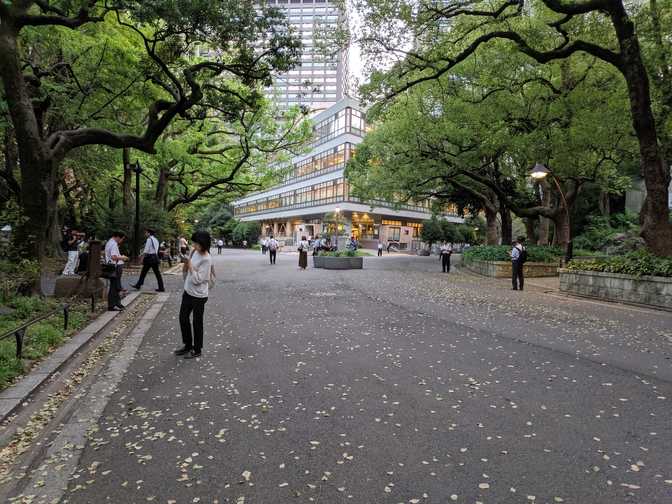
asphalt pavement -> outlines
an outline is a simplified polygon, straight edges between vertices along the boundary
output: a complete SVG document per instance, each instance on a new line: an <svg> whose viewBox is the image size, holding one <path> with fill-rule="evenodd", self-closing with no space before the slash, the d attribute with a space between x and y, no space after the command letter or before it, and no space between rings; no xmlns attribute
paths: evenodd
<svg viewBox="0 0 672 504"><path fill-rule="evenodd" d="M297 270L298 255L280 253L275 267L259 252L227 250L215 259L219 282L206 305L206 332L202 359L186 361L171 354L181 343L178 324L181 276L167 277L172 294L146 335L89 439L62 503L206 503L265 504L288 503L470 503L668 504L672 502L672 313L566 298L533 286L523 292L511 292L509 282L482 278L457 271L443 275L435 257L391 256L366 258L364 271ZM151 273L144 288L155 289Z"/></svg>

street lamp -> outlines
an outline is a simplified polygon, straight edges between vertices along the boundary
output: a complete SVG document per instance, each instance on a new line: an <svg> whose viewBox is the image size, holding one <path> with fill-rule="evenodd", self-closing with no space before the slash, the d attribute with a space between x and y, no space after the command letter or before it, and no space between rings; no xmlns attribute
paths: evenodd
<svg viewBox="0 0 672 504"><path fill-rule="evenodd" d="M340 221L340 212L341 210L339 206L336 206L335 211L335 218L336 222L335 229L335 244L337 250L338 248L339 225Z"/></svg>
<svg viewBox="0 0 672 504"><path fill-rule="evenodd" d="M136 186L135 211L134 236L133 257L137 259L140 246L140 176L142 172L142 169L137 159L133 169L136 176Z"/></svg>
<svg viewBox="0 0 672 504"><path fill-rule="evenodd" d="M554 182L561 197L565 213L568 232L567 240L565 250L565 265L572 259L573 253L573 244L571 236L571 225L569 207L564 193L557 178L549 168L537 162L530 172L531 177L536 180L541 180L550 175Z"/></svg>

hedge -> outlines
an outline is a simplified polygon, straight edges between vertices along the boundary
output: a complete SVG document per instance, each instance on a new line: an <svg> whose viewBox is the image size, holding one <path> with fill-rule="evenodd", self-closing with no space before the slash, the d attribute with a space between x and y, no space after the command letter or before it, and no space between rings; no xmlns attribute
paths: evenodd
<svg viewBox="0 0 672 504"><path fill-rule="evenodd" d="M509 253L513 247L506 245L484 245L469 248L463 251L463 257L468 260L489 261L511 261ZM563 255L562 249L558 247L530 245L526 247L529 262L536 262L553 263L558 262Z"/></svg>
<svg viewBox="0 0 672 504"><path fill-rule="evenodd" d="M652 254L645 250L640 250L623 255L589 260L573 261L568 264L567 269L576 271L578 270L617 273L638 276L649 276L672 277L672 258L666 257L659 257Z"/></svg>

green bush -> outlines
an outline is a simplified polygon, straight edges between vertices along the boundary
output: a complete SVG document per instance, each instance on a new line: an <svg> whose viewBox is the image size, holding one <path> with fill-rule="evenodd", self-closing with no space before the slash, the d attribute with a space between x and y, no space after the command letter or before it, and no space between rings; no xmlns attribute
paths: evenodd
<svg viewBox="0 0 672 504"><path fill-rule="evenodd" d="M341 250L337 251L323 251L319 252L319 256L334 257L358 257L369 256L370 254L366 252L359 250L354 251L352 250Z"/></svg>
<svg viewBox="0 0 672 504"><path fill-rule="evenodd" d="M637 247L637 243L633 242L632 238L637 238L639 233L639 227L637 223L637 215L633 213L614 214L608 217L602 216L592 216L588 218L589 224L585 226L582 232L573 239L575 248L597 251L604 250L608 248L619 247L623 246L624 241L628 242L625 246L630 248L630 250Z"/></svg>
<svg viewBox="0 0 672 504"><path fill-rule="evenodd" d="M470 248L464 251L464 258L468 260L489 261L510 261L510 257L509 253L512 247L507 245L484 245ZM530 245L526 247L528 254L528 262L538 262L551 263L558 262L563 255L563 251L559 247Z"/></svg>
<svg viewBox="0 0 672 504"><path fill-rule="evenodd" d="M598 259L575 261L571 261L567 267L567 269L627 274L637 276L651 276L672 277L672 258L656 256L645 250L639 250L624 255Z"/></svg>
<svg viewBox="0 0 672 504"><path fill-rule="evenodd" d="M30 293L33 285L39 280L40 274L40 268L37 262L23 259L19 262L0 260L0 303L5 302L13 297L20 292Z"/></svg>

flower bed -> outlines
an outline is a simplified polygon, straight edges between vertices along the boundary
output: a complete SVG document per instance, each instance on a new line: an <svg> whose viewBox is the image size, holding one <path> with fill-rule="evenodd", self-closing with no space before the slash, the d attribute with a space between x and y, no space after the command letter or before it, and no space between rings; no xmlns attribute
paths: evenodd
<svg viewBox="0 0 672 504"><path fill-rule="evenodd" d="M579 261L572 261L567 268L560 270L560 287L561 291L571 294L621 302L647 305L672 310L672 258L661 258L641 250L620 256Z"/></svg>

